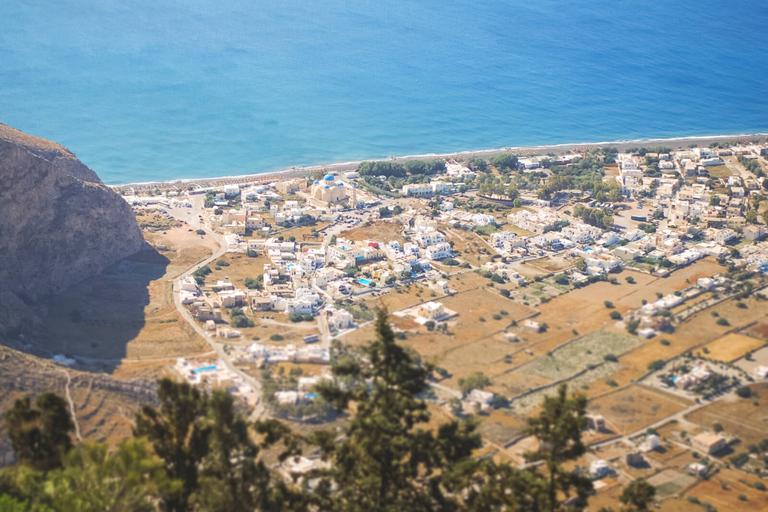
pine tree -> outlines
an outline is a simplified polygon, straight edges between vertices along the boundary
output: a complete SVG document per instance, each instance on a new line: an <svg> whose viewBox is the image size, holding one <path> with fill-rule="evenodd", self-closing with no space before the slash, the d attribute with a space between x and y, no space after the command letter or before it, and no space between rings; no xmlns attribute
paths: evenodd
<svg viewBox="0 0 768 512"><path fill-rule="evenodd" d="M457 465L464 462L473 463L469 458L473 450L480 446L480 439L472 423L452 423L442 426L436 434L417 427L430 419L426 404L416 396L425 389L429 369L418 365L397 342L385 311L379 311L376 321L377 339L368 345L359 359L346 358L333 368L335 378L344 382L344 387L328 383L319 386L318 391L327 400L341 409L353 412L354 416L339 443L332 432L320 432L311 439L320 446L322 454L332 462L332 469L322 473L323 479L315 494L316 502L322 510L366 512L390 511L395 512L442 510L456 510L458 497L445 494L441 481ZM330 492L333 486L337 487L337 492Z"/></svg>
<svg viewBox="0 0 768 512"><path fill-rule="evenodd" d="M16 399L13 408L6 414L6 421L8 433L14 452L21 463L42 471L47 471L61 466L62 457L72 448L72 442L70 434L74 427L65 401L59 396L52 392L43 392L36 401L36 407L32 407L30 398Z"/></svg>
<svg viewBox="0 0 768 512"><path fill-rule="evenodd" d="M576 395L571 398L567 397L567 387L564 383L558 389L555 397L545 397L542 411L539 416L528 419L527 433L538 438L539 450L525 454L529 461L544 461L547 471L547 486L546 490L547 502L547 510L553 512L561 506L559 495L569 496L571 491L575 489L577 496L575 510L584 509L587 496L592 489L591 481L573 472L567 471L562 467L564 462L577 459L587 451L581 439L581 434L587 424L586 415L586 398L582 395Z"/></svg>

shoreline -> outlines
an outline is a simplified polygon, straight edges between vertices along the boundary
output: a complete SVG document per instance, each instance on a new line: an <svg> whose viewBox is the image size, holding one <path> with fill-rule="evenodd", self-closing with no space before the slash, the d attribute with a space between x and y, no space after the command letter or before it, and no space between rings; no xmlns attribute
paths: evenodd
<svg viewBox="0 0 768 512"><path fill-rule="evenodd" d="M768 133L753 133L749 134L715 135L711 136L685 136L666 138L638 139L592 142L566 143L535 146L513 146L501 148L472 150L444 153L429 153L381 158L372 158L300 167L292 166L284 170L239 175L152 181L117 184L107 184L111 188L117 189L128 187L143 189L152 187L159 188L174 188L178 185L186 185L215 186L228 183L258 183L272 181L282 178L302 177L318 170L331 170L342 171L355 170L362 161L381 161L404 162L411 160L437 158L462 158L482 155L487 158L506 153L512 153L529 156L536 155L543 151L557 150L564 152L575 149L580 149L592 147L615 146L621 149L640 144L644 145L677 143L678 147L690 143L706 143L737 138L767 137Z"/></svg>

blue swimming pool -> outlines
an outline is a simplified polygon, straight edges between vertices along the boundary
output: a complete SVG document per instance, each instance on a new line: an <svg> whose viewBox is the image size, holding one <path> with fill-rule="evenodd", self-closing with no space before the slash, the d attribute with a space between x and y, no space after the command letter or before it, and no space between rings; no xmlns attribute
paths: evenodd
<svg viewBox="0 0 768 512"><path fill-rule="evenodd" d="M196 374L208 371L213 371L219 369L214 365L210 365L212 366L207 366L199 368L194 370L195 375Z"/></svg>

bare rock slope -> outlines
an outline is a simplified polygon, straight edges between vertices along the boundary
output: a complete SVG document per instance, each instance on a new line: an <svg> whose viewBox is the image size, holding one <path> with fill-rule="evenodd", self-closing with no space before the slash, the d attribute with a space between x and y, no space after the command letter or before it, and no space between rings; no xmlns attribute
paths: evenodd
<svg viewBox="0 0 768 512"><path fill-rule="evenodd" d="M26 322L25 313L36 298L44 294L62 291L70 285L102 271L111 264L140 250L143 243L143 237L130 208L119 195L103 184L94 171L83 164L67 149L50 141L31 136L0 123L0 336Z"/></svg>

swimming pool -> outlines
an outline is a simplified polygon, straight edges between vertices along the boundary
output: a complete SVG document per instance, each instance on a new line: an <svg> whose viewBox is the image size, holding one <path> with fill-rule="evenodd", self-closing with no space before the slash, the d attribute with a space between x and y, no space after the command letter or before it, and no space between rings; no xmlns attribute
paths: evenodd
<svg viewBox="0 0 768 512"><path fill-rule="evenodd" d="M219 369L214 365L210 365L212 366L207 366L199 368L194 370L193 373L196 374L208 371L213 371Z"/></svg>

